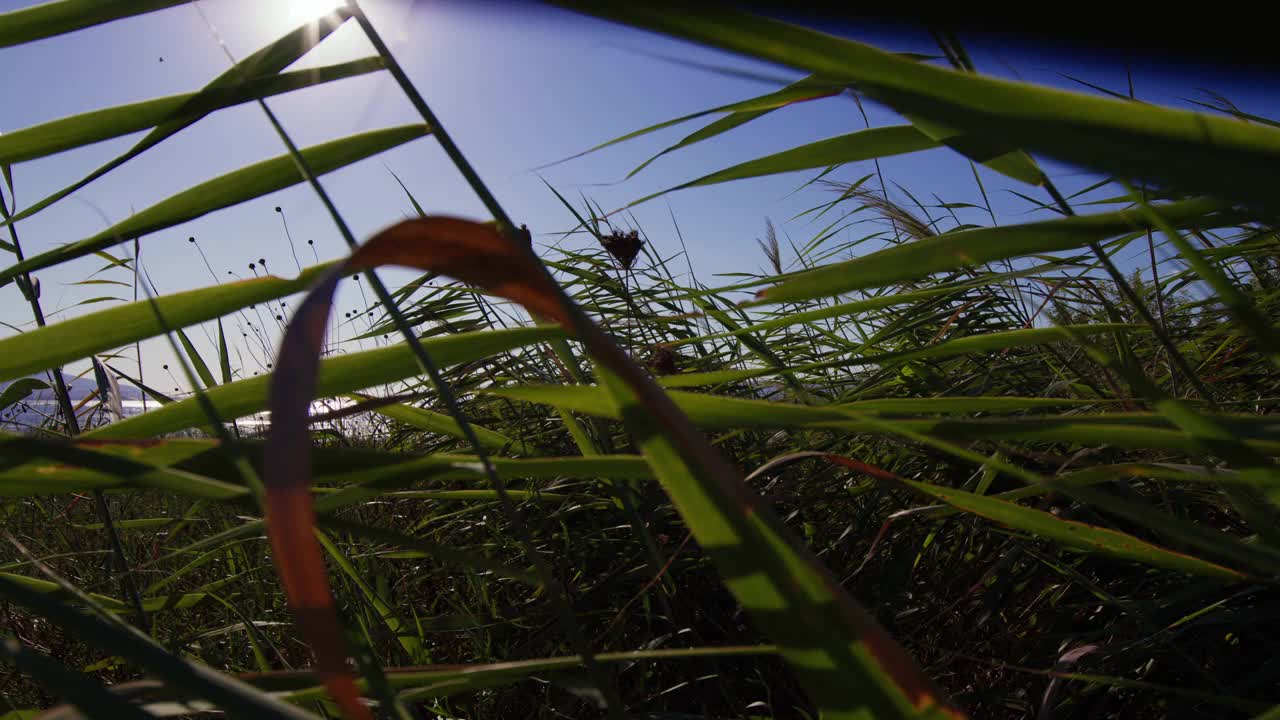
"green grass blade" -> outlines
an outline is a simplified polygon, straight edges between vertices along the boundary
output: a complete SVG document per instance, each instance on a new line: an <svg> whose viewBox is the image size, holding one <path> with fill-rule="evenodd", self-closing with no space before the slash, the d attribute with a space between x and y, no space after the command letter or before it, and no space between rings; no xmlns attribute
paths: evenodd
<svg viewBox="0 0 1280 720"><path fill-rule="evenodd" d="M173 109L171 117L162 121L149 133L126 152L103 165L71 185L50 195L5 222L13 222L38 212L101 177L169 137L187 128L208 114L227 105L251 100L253 95L264 96L254 86L277 86L282 92L291 88L280 84L278 73L301 57L335 30L350 16L344 8L311 23L306 23L242 60L220 75L182 105ZM292 76L292 82L308 80L306 74ZM376 69L376 62L362 65L365 70ZM120 117L118 112L108 116L114 119ZM339 70L346 72L354 68L346 67ZM321 78L318 72L312 79Z"/></svg>
<svg viewBox="0 0 1280 720"><path fill-rule="evenodd" d="M1153 531L1170 542L1193 548L1227 562L1254 569L1261 575L1273 577L1280 573L1280 550L1268 545L1257 543L1161 512L1145 504L1126 500L1093 484L1067 483L1055 480L1048 483L1053 488L1114 515L1129 520Z"/></svg>
<svg viewBox="0 0 1280 720"><path fill-rule="evenodd" d="M133 343L166 332L159 323L148 299L64 320L0 340L0 381L17 378ZM283 297L303 290L330 268L331 263L306 268L295 280L268 276L160 296L153 300L170 327L180 328L216 318L247 306Z"/></svg>
<svg viewBox="0 0 1280 720"><path fill-rule="evenodd" d="M1052 514L1003 500L902 478L898 480L920 493L972 514L991 520L1005 526L1091 553L1100 553L1126 560L1187 573L1230 580L1241 580L1247 577L1243 572L1157 546L1121 532L1076 521L1059 518Z"/></svg>
<svg viewBox="0 0 1280 720"><path fill-rule="evenodd" d="M901 125L860 131L812 143L735 165L682 184L646 196L627 205L623 209L633 207L663 195L683 189L814 168L920 151L935 147L939 144L910 125Z"/></svg>
<svg viewBox="0 0 1280 720"><path fill-rule="evenodd" d="M891 718L960 717L897 645L821 571L821 567L791 539L745 485L733 492L712 478L696 471L668 435L677 431L661 426L627 386L607 369L597 371L622 419L687 525L716 566L725 583L763 632L774 640L823 717L857 718L864 717Z"/></svg>
<svg viewBox="0 0 1280 720"><path fill-rule="evenodd" d="M182 329L178 328L175 331L186 354L197 374L203 383L206 389L216 386L218 383L214 378L208 366L198 352L186 334Z"/></svg>
<svg viewBox="0 0 1280 720"><path fill-rule="evenodd" d="M370 541L390 545L466 569L476 573L486 572L534 586L539 585L536 577L529 571L507 565L475 552L462 550L398 532L338 518L331 515L321 515L317 521L320 526L335 532L341 532Z"/></svg>
<svg viewBox="0 0 1280 720"><path fill-rule="evenodd" d="M281 720L314 720L310 715L244 683L167 651L132 629L104 622L10 579L0 574L0 593L34 613L54 622L64 630L111 653L125 657L156 676L199 697L208 698L230 712L247 717Z"/></svg>
<svg viewBox="0 0 1280 720"><path fill-rule="evenodd" d="M0 449L6 462L0 470L0 496L43 495L111 488L150 487L190 497L229 501L247 496L248 491L238 473L225 462L224 450L216 440L174 438L159 442L85 440L77 443L52 439L0 434ZM318 500L321 507L334 508L364 498L376 497L383 488L430 479L438 482L484 480L475 455L443 453L421 456L358 448L316 447L317 479L336 489ZM652 472L642 457L630 455L544 456L520 458L494 457L493 463L504 480L594 478L652 479ZM263 443L245 440L238 448L259 466Z"/></svg>
<svg viewBox="0 0 1280 720"><path fill-rule="evenodd" d="M418 407L398 403L376 407L372 411L396 420L423 431L442 434L457 438L464 438L463 434L456 421L449 415ZM502 434L472 423L472 426L478 439L486 449L502 452L513 450L522 454L529 454L529 449L521 442ZM353 400L360 401L370 399L366 396L352 395Z"/></svg>
<svg viewBox="0 0 1280 720"><path fill-rule="evenodd" d="M630 179L658 159L670 153L714 137L746 124L778 109L792 104L829 97L837 94L843 89L824 82L814 76L810 76L776 92L753 99L718 108L714 112L730 112L727 116L715 120L664 149L643 162L627 174L626 179ZM669 124L665 123L632 133L605 144L605 146L638 136ZM673 122L682 122L698 115L686 117Z"/></svg>
<svg viewBox="0 0 1280 720"><path fill-rule="evenodd" d="M936 272L975 266L988 262L1027 255L1075 249L1116 236L1133 234L1156 227L1154 222L1135 209L1016 225L957 231L884 249L851 260L819 267L764 290L754 304L794 302L919 279ZM1170 222L1182 226L1197 224L1213 226L1218 220L1211 214L1223 208L1221 203L1205 199L1194 199L1162 206L1159 212Z"/></svg>
<svg viewBox="0 0 1280 720"><path fill-rule="evenodd" d="M299 183L304 180L292 157L286 154L230 172L170 197L93 236L38 255L0 271L0 284L6 284L19 275L81 257L136 237L155 232ZM325 174L426 135L430 131L423 125L404 125L355 135L303 149L302 154L315 175Z"/></svg>
<svg viewBox="0 0 1280 720"><path fill-rule="evenodd" d="M335 507L339 502L340 496L361 490L363 486L379 487L392 486L399 480L415 481L430 478L438 480L484 480L476 456L440 453L427 456L420 456L374 453L345 454L334 449L318 449L317 456L319 471L318 479L330 484L346 486L318 501L319 507ZM642 457L635 455L596 455L583 456L512 458L493 457L494 467L503 479L615 478L626 479L652 479L652 471ZM345 469L325 471L326 466L332 467L339 463L346 465Z"/></svg>
<svg viewBox="0 0 1280 720"><path fill-rule="evenodd" d="M840 88L811 76L774 92L746 100L686 115L625 134L554 163L536 168L542 169L590 154L605 148L670 127L712 114L729 113L729 117L717 121L681 141L680 145L690 144L711 135L692 139L696 134L709 132L712 126L722 122L730 123L722 132L747 122L775 109L798 102L825 97L838 92ZM644 163L631 172L628 177L634 175L658 157L677 148L672 146Z"/></svg>
<svg viewBox="0 0 1280 720"><path fill-rule="evenodd" d="M348 556L323 531L317 530L316 535L321 545L334 563L356 586L381 619L389 632L393 635L410 658L416 660L421 650L421 643L418 637L410 631L412 627L397 616L395 611L364 578Z"/></svg>
<svg viewBox="0 0 1280 720"><path fill-rule="evenodd" d="M221 379L223 384L230 383L233 379L227 343L221 318L218 318L217 322L218 332L218 350Z"/></svg>
<svg viewBox="0 0 1280 720"><path fill-rule="evenodd" d="M1259 714L1252 719L1254 720L1280 720L1280 705L1276 705L1276 706L1266 711Z"/></svg>
<svg viewBox="0 0 1280 720"><path fill-rule="evenodd" d="M625 23L851 83L896 111L1119 177L1128 177L1255 205L1275 212L1280 206L1271 190L1280 180L1280 129L1220 116L1118 100L950 70L900 58L872 46L806 28L718 6L665 3L588 3L561 0L558 4Z"/></svg>
<svg viewBox="0 0 1280 720"><path fill-rule="evenodd" d="M963 291L964 286L949 286L924 290L889 294L803 311L787 314L781 317L763 321L735 330L730 330L675 340L667 343L667 347L673 347L724 338L773 330L797 324L861 313L886 308Z"/></svg>
<svg viewBox="0 0 1280 720"><path fill-rule="evenodd" d="M112 366L106 365L116 376L129 382L142 391L149 397L155 400L162 405L168 404L174 402L174 399L152 388L138 380L120 371Z"/></svg>
<svg viewBox="0 0 1280 720"><path fill-rule="evenodd" d="M3 410L23 400L36 390L49 389L49 385L43 381L36 378L21 378L9 384L0 394L0 410Z"/></svg>
<svg viewBox="0 0 1280 720"><path fill-rule="evenodd" d="M915 350L869 355L864 355L794 366L790 370L797 373L828 368L879 365L887 363L926 359L939 359L973 353L978 353L1061 342L1074 343L1079 337L1118 332L1145 332L1145 326L1116 323L1097 323L1092 325L1070 325L1014 330L973 335L940 342ZM669 388L709 385L738 381L778 373L776 368L696 372L665 376L661 380L661 384Z"/></svg>
<svg viewBox="0 0 1280 720"><path fill-rule="evenodd" d="M567 656L443 668L386 668L386 677L392 687L401 688L431 686L440 688L442 697L453 691L471 690L511 683L538 674L579 668L582 664L581 656ZM601 653L595 656L600 662L617 663L632 663L638 661L679 660L713 657L737 657L777 654L777 648L769 645L757 645L648 650ZM242 680L267 691L289 693L283 697L295 702L323 697L324 690L317 682L316 673L308 670L242 675Z"/></svg>
<svg viewBox="0 0 1280 720"><path fill-rule="evenodd" d="M29 676L70 703L76 706L89 718L100 712L124 720L155 720L153 715L82 674L67 668L48 656L26 647L13 637L0 637L0 657L19 671Z"/></svg>
<svg viewBox="0 0 1280 720"><path fill-rule="evenodd" d="M919 433L951 440L1018 440L1183 451L1193 448L1191 435L1163 415L1136 413L1110 413L1103 415L1029 415L1012 418L918 417L896 420L894 424ZM676 404L699 428L720 430L746 428L771 429L839 428L852 432L878 433L884 430L882 424L848 417L847 410L892 412L892 407L927 407L934 413L964 407L966 399L927 400L879 401L822 406L810 406L673 390L667 393ZM498 388L487 392L517 400L542 403L597 417L619 419L623 416L615 402L599 387L532 387ZM1229 430L1243 445L1263 453L1280 451L1280 430L1265 417L1246 415L1209 415L1215 422ZM1005 403L1006 398L977 398L973 404L988 408ZM1006 407L1019 405L1019 399L1009 397Z"/></svg>
<svg viewBox="0 0 1280 720"><path fill-rule="evenodd" d="M107 462L100 463L90 462L80 465L48 460L32 460L0 471L0 497L24 497L50 495L116 488L146 488L171 492L176 495L199 499L232 500L248 496L248 490L243 486L190 472L161 466L152 467L147 463L127 474L122 474Z"/></svg>
<svg viewBox="0 0 1280 720"><path fill-rule="evenodd" d="M400 345L326 359L321 363L318 384L318 397L330 397L400 380L417 375L420 371L410 347ZM563 337L563 332L554 328L535 327L462 333L427 341L422 343L443 366L479 360L494 354L557 337ZM154 436L187 428L202 426L208 421L195 398L189 398L91 431L85 436L98 439ZM257 376L210 388L206 395L220 416L226 421L266 410L269 398L270 376Z"/></svg>
<svg viewBox="0 0 1280 720"><path fill-rule="evenodd" d="M185 3L186 0L58 0L0 14L0 48L12 46L55 36L133 16L144 14Z"/></svg>
<svg viewBox="0 0 1280 720"><path fill-rule="evenodd" d="M1009 177L1031 185L1043 185L1047 179L1045 173L1027 153L985 136L964 133L935 121L928 120L923 117L907 114L907 118L918 129L930 137L973 160Z"/></svg>
<svg viewBox="0 0 1280 720"><path fill-rule="evenodd" d="M364 59L307 70L247 79L243 85L209 94L198 106L194 102L202 93L187 93L97 110L16 130L0 135L0 163L20 163L150 128L163 123L186 125L215 110L336 80L374 72L383 67L379 58ZM35 210L27 209L15 216L15 221L30 215ZM35 209L48 205L42 200Z"/></svg>

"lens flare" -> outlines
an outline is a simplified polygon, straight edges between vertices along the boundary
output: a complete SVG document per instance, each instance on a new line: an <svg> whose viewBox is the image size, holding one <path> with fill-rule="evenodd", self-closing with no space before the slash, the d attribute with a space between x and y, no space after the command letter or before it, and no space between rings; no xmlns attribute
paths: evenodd
<svg viewBox="0 0 1280 720"><path fill-rule="evenodd" d="M322 16L343 5L343 0L289 0L289 11L291 21L299 22L315 19Z"/></svg>

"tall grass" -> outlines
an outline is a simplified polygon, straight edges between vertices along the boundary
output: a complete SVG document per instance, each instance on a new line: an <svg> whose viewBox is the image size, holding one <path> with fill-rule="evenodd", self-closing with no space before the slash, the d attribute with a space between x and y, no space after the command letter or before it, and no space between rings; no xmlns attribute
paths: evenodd
<svg viewBox="0 0 1280 720"><path fill-rule="evenodd" d="M782 242L772 223L761 228L761 273L708 287L680 254L655 246L631 213L547 191L570 221L559 249L535 252L530 231L506 213L354 2L243 59L198 92L97 111L0 136L3 167L146 129L130 151L28 208L18 206L6 171L2 282L16 285L38 328L0 339L1 412L35 421L0 436L0 475L5 716L160 717L221 711L235 717L1256 717L1275 713L1280 628L1269 598L1280 566L1277 479L1277 245L1274 186L1280 175L1280 129L1217 98L1198 113L991 79L976 72L956 37L938 35L941 61L896 53L720 7L562 3L600 16L813 73L779 91L627 134L605 147L663 127L719 115L661 153L675 153L796 102L879 102L906 118L719 169L667 191L800 170L814 171L811 237ZM177 193L96 235L47 251L23 253L22 222L221 108L256 102L280 138L283 153ZM326 264L280 221L298 277L280 279L261 257L229 280L188 240L215 283L200 289L159 296L137 259L156 231L305 182L318 194L352 253ZM357 239L326 192L323 175L407 142L439 142L491 216L472 220L431 216L403 183L404 201L419 217ZM977 164L1012 180L1050 218L1015 224L960 222L955 202L921 202L876 170L853 183L830 174L832 167L945 146L974 163L975 193L987 202ZM387 71L423 120L300 149L262 99L357 74ZM62 0L0 16L0 45L16 45L175 4ZM109 263L93 278L132 288L133 298L63 320L47 319L38 273L93 254ZM378 55L304 74L285 70L344 22L358 23ZM1067 161L1107 177L1073 196L1062 193L1035 157ZM59 368L87 359L96 392L77 409ZM175 367L143 368L137 343L158 336L173 344ZM389 289L376 274L383 264L419 268L418 280ZM338 282L360 282L361 307L333 307ZM134 385L155 407L124 414L120 388ZM1126 272L1115 258L1143 250L1144 267ZM53 393L56 410L31 400L37 390ZM217 357L204 357L191 339L204 336Z"/></svg>

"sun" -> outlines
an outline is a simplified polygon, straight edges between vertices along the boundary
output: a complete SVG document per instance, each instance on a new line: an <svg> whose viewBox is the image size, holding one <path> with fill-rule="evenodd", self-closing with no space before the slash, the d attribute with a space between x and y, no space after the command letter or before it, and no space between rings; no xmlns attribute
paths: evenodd
<svg viewBox="0 0 1280 720"><path fill-rule="evenodd" d="M290 20L296 22L312 20L322 16L345 4L342 0L288 0Z"/></svg>

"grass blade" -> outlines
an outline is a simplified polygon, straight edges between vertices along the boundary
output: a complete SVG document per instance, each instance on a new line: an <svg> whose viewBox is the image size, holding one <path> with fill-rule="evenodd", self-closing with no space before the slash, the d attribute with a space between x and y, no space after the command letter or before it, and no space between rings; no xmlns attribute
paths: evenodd
<svg viewBox="0 0 1280 720"><path fill-rule="evenodd" d="M907 60L871 46L802 27L722 7L668 3L589 3L562 1L555 4L733 52L856 84L861 90L900 112L1119 177L1128 177L1249 204L1274 212L1280 208L1271 189L1280 179L1280 129L1204 113L1184 111L980 76Z"/></svg>
<svg viewBox="0 0 1280 720"><path fill-rule="evenodd" d="M6 218L6 224L30 216L101 177L169 137L190 126L206 115L229 104L251 101L256 94L258 102L267 95L253 88L264 83L264 88L276 87L283 91L289 88L277 74L298 59L335 30L350 16L346 10L340 10L302 25L269 45L255 52L214 79L201 91L173 110L172 116L163 121L125 153L106 163L75 183L46 197L12 218ZM74 118L69 118L57 126L58 130L81 129L83 125ZM319 72L312 77L293 75L293 82L320 80ZM112 111L107 117L118 121L120 113ZM376 63L365 63L365 70L376 69ZM344 72L353 68L338 68Z"/></svg>
<svg viewBox="0 0 1280 720"><path fill-rule="evenodd" d="M920 151L935 147L939 144L912 126L902 125L860 131L812 143L739 164L644 197L628 204L623 209L630 208L669 193L689 188L802 170Z"/></svg>
<svg viewBox="0 0 1280 720"><path fill-rule="evenodd" d="M0 340L0 381L13 379L130 344L165 332L147 299L64 320ZM293 280L267 276L161 296L153 299L160 313L172 327L181 328L221 316L250 305L280 298L303 290L331 266L327 264L310 267Z"/></svg>
<svg viewBox="0 0 1280 720"><path fill-rule="evenodd" d="M214 92L181 94L92 111L9 132L0 136L0 163L20 163L150 128L161 124L187 126L211 112L262 97L268 97L315 85L374 72L383 68L378 58L364 59L307 70L250 78L240 86ZM16 215L10 222L22 219L50 203L43 201ZM147 147L159 143L158 139L147 143ZM88 183L82 180L70 190ZM126 157L139 154L131 150ZM60 191L59 198L69 193Z"/></svg>
<svg viewBox="0 0 1280 720"><path fill-rule="evenodd" d="M1117 236L1136 233L1155 227L1155 223L1137 210L1125 210L1025 224L957 231L884 249L847 261L822 266L762 291L756 303L794 302L918 279L936 272L974 266L996 260L1079 248ZM1192 224L1211 225L1219 221L1212 214L1223 208L1221 203L1204 199L1194 199L1163 206L1159 210L1165 219L1180 226Z"/></svg>
<svg viewBox="0 0 1280 720"><path fill-rule="evenodd" d="M175 331L188 358L200 379L203 382L206 389L218 385L209 368L200 355L183 330L178 327Z"/></svg>
<svg viewBox="0 0 1280 720"><path fill-rule="evenodd" d="M64 667L50 657L26 647L11 637L0 637L0 656L20 671L27 674L64 699L79 708L89 717L98 712L108 711L112 716L128 720L154 720L154 716L87 677Z"/></svg>
<svg viewBox="0 0 1280 720"><path fill-rule="evenodd" d="M36 378L22 378L9 384L0 394L0 410L3 410L23 400L36 390L50 389L49 385L43 381Z"/></svg>
<svg viewBox="0 0 1280 720"><path fill-rule="evenodd" d="M220 317L217 322L218 332L218 347L219 363L222 383L224 384L232 382L232 373L228 349L222 322Z"/></svg>
<svg viewBox="0 0 1280 720"><path fill-rule="evenodd" d="M397 403L377 407L373 411L423 431L442 434L458 438L465 438L456 421L448 415L423 408ZM530 454L524 443L492 430L473 424L473 428L477 437L485 448L499 452L513 450L522 454ZM352 395L352 399L367 400L368 396Z"/></svg>
<svg viewBox="0 0 1280 720"><path fill-rule="evenodd" d="M57 0L0 14L0 47L8 47L68 33L125 18L152 12L185 3L187 0L119 0L104 2L100 0Z"/></svg>
<svg viewBox="0 0 1280 720"><path fill-rule="evenodd" d="M409 348L404 344L326 359L321 365L318 389L319 397L331 397L415 376L419 371L413 354ZM424 342L424 346L445 365L473 362L497 353L563 336L563 332L555 328L538 327L462 333ZM203 425L207 420L196 398L188 398L92 431L85 435L96 439L146 437ZM270 376L256 376L211 388L204 394L225 421L266 410L269 404Z"/></svg>
<svg viewBox="0 0 1280 720"><path fill-rule="evenodd" d="M250 717L279 720L315 720L312 716L242 682L168 652L132 629L122 625L107 623L98 618L89 616L67 605L0 575L0 593L21 605L29 611L46 618L68 631L108 652L127 658L143 668L177 687L184 688L194 696L207 698L231 712Z"/></svg>
<svg viewBox="0 0 1280 720"><path fill-rule="evenodd" d="M1003 500L899 477L849 458L828 455L827 460L861 472L871 472L877 477L894 481L915 491L967 512L1022 531L1088 552L1105 554L1123 559L1192 574L1238 581L1249 577L1242 572L1151 544L1127 534L1101 527L1059 518L1048 512L1025 507Z"/></svg>
<svg viewBox="0 0 1280 720"><path fill-rule="evenodd" d="M170 197L93 236L32 257L0 271L0 284L6 284L21 274L69 261L138 237L298 184L304 180L290 155L286 154L230 172ZM426 135L430 130L419 124L383 129L350 136L304 149L302 153L314 173L325 174Z"/></svg>
<svg viewBox="0 0 1280 720"><path fill-rule="evenodd" d="M840 89L811 76L772 93L690 114L641 129L603 143L559 161L534 169L540 170L578 158L617 144L708 115L719 113L729 113L728 117L718 120L658 154L629 173L628 177L633 176L660 156L677 148L704 139L719 132L712 131L712 127L723 127L722 132L755 119L773 110L791 104L830 96L837 93Z"/></svg>
<svg viewBox="0 0 1280 720"><path fill-rule="evenodd" d="M731 591L769 635L780 642L781 650L824 715L839 717L961 717L909 657L803 548L793 540L769 510L646 375L571 303L528 248L521 249L487 225L448 218L406 220L373 237L348 260L350 269L362 269L372 264L401 264L454 277L521 303L538 316L553 318L580 333L589 350L604 364L599 373L611 383L613 396L631 399L621 404L625 421L680 513L716 564ZM273 412L278 423L287 418L290 433L274 446L282 510L293 514L289 527L298 541L310 507L299 508L296 503L305 503L308 472L296 460L308 452L304 421L307 391L277 383L279 404ZM290 327L300 358L291 375L309 371L318 354L326 313L299 311ZM304 301L305 308L326 308L338 276L336 271ZM298 384L313 382L304 375Z"/></svg>

